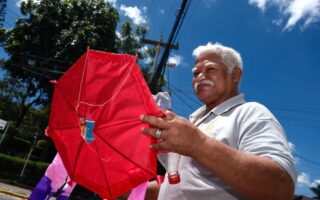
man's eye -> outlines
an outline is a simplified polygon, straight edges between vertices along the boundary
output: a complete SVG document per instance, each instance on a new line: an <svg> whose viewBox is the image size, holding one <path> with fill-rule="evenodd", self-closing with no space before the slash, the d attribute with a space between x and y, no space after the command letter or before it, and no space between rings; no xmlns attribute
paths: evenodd
<svg viewBox="0 0 320 200"><path fill-rule="evenodd" d="M211 73L216 71L216 69L214 68L209 68L205 71L208 73Z"/></svg>
<svg viewBox="0 0 320 200"><path fill-rule="evenodd" d="M200 73L201 72L193 72L193 77L197 77Z"/></svg>

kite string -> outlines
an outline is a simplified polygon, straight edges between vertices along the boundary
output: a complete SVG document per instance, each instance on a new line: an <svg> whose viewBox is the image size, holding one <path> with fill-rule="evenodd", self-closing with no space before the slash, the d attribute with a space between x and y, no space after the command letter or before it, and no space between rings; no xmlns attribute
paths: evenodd
<svg viewBox="0 0 320 200"><path fill-rule="evenodd" d="M84 76L86 69L87 65L87 61L89 52L89 50L88 48L86 55L84 67L82 72L82 76L81 78L79 91L77 103L76 108L76 113L78 113L78 109L80 105L80 100L82 88Z"/></svg>
<svg viewBox="0 0 320 200"><path fill-rule="evenodd" d="M111 98L105 102L101 104L92 104L84 101L80 101L78 105L77 106L81 105L79 104L84 104L90 106L95 106L100 107L105 105L114 99L119 93L123 87L129 77L129 75L130 75L134 65L135 65L135 61L134 63L133 61L129 71L122 84L119 88Z"/></svg>

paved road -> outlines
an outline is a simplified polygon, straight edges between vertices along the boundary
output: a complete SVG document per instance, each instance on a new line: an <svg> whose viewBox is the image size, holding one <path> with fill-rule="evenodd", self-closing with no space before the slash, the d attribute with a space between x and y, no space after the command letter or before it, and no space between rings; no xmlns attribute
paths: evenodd
<svg viewBox="0 0 320 200"><path fill-rule="evenodd" d="M0 182L0 200L22 200L27 199L31 192L31 190L30 190L16 186Z"/></svg>
<svg viewBox="0 0 320 200"><path fill-rule="evenodd" d="M23 199L23 198L11 196L12 195L4 194L0 193L0 200L19 200Z"/></svg>

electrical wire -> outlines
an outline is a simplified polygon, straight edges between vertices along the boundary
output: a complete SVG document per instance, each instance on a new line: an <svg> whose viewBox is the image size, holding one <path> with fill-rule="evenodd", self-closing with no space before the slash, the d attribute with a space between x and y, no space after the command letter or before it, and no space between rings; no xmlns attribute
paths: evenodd
<svg viewBox="0 0 320 200"><path fill-rule="evenodd" d="M48 66L52 66L54 69L59 68L65 68L63 69L67 68L62 66L52 64L47 62L44 62L37 60L37 63L40 64ZM64 71L60 71L56 70L57 73L64 73ZM18 58L19 56L22 57L21 55L17 55Z"/></svg>
<svg viewBox="0 0 320 200"><path fill-rule="evenodd" d="M196 100L191 96L187 94L181 90L172 85L173 84L168 83L173 90L179 93L180 93L186 97L193 102L198 106L202 106L202 104Z"/></svg>
<svg viewBox="0 0 320 200"><path fill-rule="evenodd" d="M73 63L63 60L51 58L43 57L35 55L29 54L25 54L18 52L10 50L7 52L9 53L22 56L29 57L33 58L40 59L48 61L52 61L56 62L63 63L67 64L72 65Z"/></svg>
<svg viewBox="0 0 320 200"><path fill-rule="evenodd" d="M12 10L8 7L7 6L7 11L8 11L14 15L19 18L20 16L21 18L21 16Z"/></svg>
<svg viewBox="0 0 320 200"><path fill-rule="evenodd" d="M320 112L320 107L312 106L301 106L285 105L270 103L265 103L265 105L267 105L278 110L282 110L294 112L298 112L311 113L315 113L319 114Z"/></svg>
<svg viewBox="0 0 320 200"><path fill-rule="evenodd" d="M188 25L188 19L192 19L192 17L196 11L200 3L200 2L199 0L197 1L196 2L195 6L194 6L192 11L189 12L192 13L187 16L186 17L186 21L185 26L181 29L184 30L188 27L189 23ZM180 31L182 32L177 38L177 40L181 39L183 35L184 31Z"/></svg>
<svg viewBox="0 0 320 200"><path fill-rule="evenodd" d="M8 63L9 66L18 67L28 72L35 74L39 76L47 79L52 80L56 79L56 77L49 76L38 71L36 71L34 70L23 66L10 63L9 65ZM42 70L43 72L43 69Z"/></svg>
<svg viewBox="0 0 320 200"><path fill-rule="evenodd" d="M187 13L192 2L192 0L189 0L187 3L186 7L183 14L182 14L180 23L178 27L175 35L172 42L174 44L177 38L177 36L178 36L181 29L181 28L186 16L186 12Z"/></svg>
<svg viewBox="0 0 320 200"><path fill-rule="evenodd" d="M167 27L167 25L169 18L171 11L172 13L173 6L175 1L173 0L171 2L171 4L170 9L165 20L163 25L162 26L161 32L160 33L160 37L162 37L163 33L165 27Z"/></svg>
<svg viewBox="0 0 320 200"><path fill-rule="evenodd" d="M180 23L179 23L175 33L172 40L172 44L175 44L177 36L178 36L180 31L185 18L187 12L191 4L192 0L189 0L186 5L184 12L182 13ZM165 71L166 65L162 68L162 70L161 74L164 75Z"/></svg>
<svg viewBox="0 0 320 200"><path fill-rule="evenodd" d="M181 97L176 93L172 93L179 99L180 99L183 104L184 104L193 111L194 109L195 111L195 108L185 101L184 101L182 97Z"/></svg>
<svg viewBox="0 0 320 200"><path fill-rule="evenodd" d="M50 80L54 80L55 78L45 75L41 73L37 72L33 70L28 69L24 67L20 67L23 69L24 69L24 70L29 72L40 76Z"/></svg>
<svg viewBox="0 0 320 200"><path fill-rule="evenodd" d="M150 2L149 6L149 10L152 11L153 6L154 2L154 0L151 1L151 2L148 0ZM152 12L151 11L151 13L152 13Z"/></svg>
<svg viewBox="0 0 320 200"><path fill-rule="evenodd" d="M306 162L310 163L314 165L320 166L320 162L315 161L307 158L301 155L296 153L292 153L293 155L297 157Z"/></svg>

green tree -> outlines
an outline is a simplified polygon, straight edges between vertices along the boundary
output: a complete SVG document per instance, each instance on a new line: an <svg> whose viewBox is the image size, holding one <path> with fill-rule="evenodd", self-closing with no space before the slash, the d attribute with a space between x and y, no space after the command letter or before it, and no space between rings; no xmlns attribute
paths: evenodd
<svg viewBox="0 0 320 200"><path fill-rule="evenodd" d="M20 78L13 78L5 74L2 80L0 80L0 96L1 104L0 102L1 117L7 120L15 122L14 124L18 129L22 123L24 118L29 111L32 107L39 104L39 102L42 98L43 93L38 93L37 87L37 83L31 79L27 80L23 80Z"/></svg>
<svg viewBox="0 0 320 200"><path fill-rule="evenodd" d="M120 27L120 33L116 36L116 30L119 17L117 10L104 0L45 0L39 1L27 0L21 4L21 12L23 16L17 20L15 26L9 29L0 28L0 44L9 55L8 59L0 63L2 68L6 70L7 74L0 83L1 87L0 96L1 100L0 105L0 116L11 121L14 121L14 125L19 131L18 135L32 134L42 132L47 123L48 113L48 108L53 92L53 87L48 81L52 79L57 79L86 51L87 47L103 51L125 53L136 55L140 58L151 57L155 56L152 50L142 51L140 40L148 31L145 26L133 26L127 22L123 23ZM148 82L150 78L150 72L148 63L141 62L142 70Z"/></svg>
<svg viewBox="0 0 320 200"><path fill-rule="evenodd" d="M7 0L0 0L0 26L4 26L3 25L5 19L6 9Z"/></svg>
<svg viewBox="0 0 320 200"><path fill-rule="evenodd" d="M29 0L21 3L21 12L24 16L19 18L13 28L9 29L0 28L0 43L9 56L8 60L1 62L1 66L8 72L6 79L2 81L7 84L6 88L1 91L2 98L11 103L13 108L8 111L16 114L15 121L15 125L19 127L28 113L30 109L48 106L54 89L48 80L58 79L88 47L98 50L116 52L115 46L116 40L116 36L115 32L119 16L118 12L110 4L100 0L43 0L38 3Z"/></svg>
<svg viewBox="0 0 320 200"><path fill-rule="evenodd" d="M35 106L46 104L50 101L52 92L52 87L48 80L53 79L58 79L71 65L79 56L85 52L88 46L98 50L116 52L115 48L116 36L115 32L119 16L117 11L108 3L102 0L43 0L38 3L29 0L21 3L21 12L24 16L18 20L12 29L0 31L2 41L0 41L5 50L9 55L9 59L3 63L4 68L8 70L11 76L24 84L26 88L32 88L38 95L38 99L34 105Z"/></svg>
<svg viewBox="0 0 320 200"><path fill-rule="evenodd" d="M310 188L310 190L317 196L314 196L318 199L320 199L320 185L318 182L317 185L313 187Z"/></svg>

